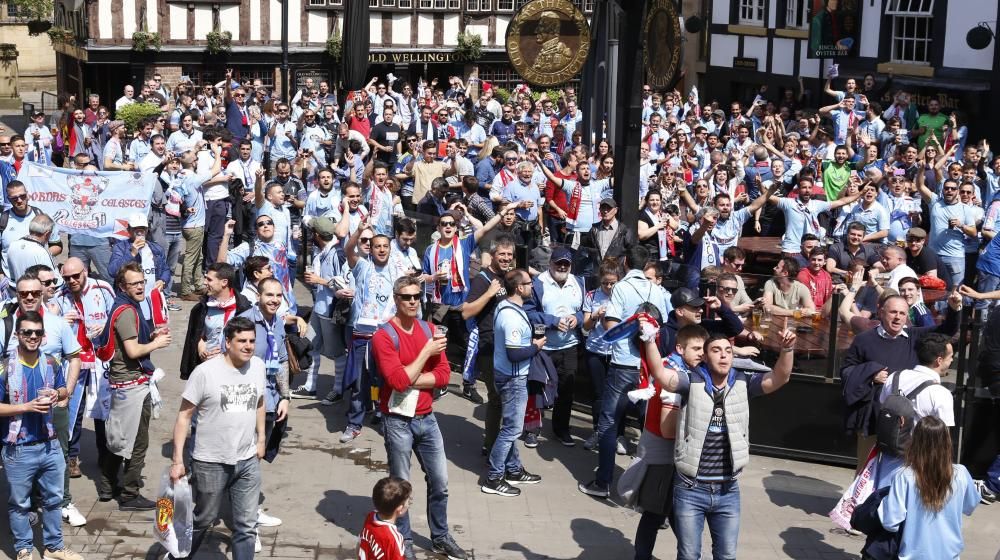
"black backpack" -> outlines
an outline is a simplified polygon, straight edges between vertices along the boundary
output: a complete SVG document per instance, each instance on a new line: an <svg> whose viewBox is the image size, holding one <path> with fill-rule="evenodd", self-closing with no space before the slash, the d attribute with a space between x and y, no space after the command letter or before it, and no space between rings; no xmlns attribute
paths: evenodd
<svg viewBox="0 0 1000 560"><path fill-rule="evenodd" d="M904 394L899 391L899 379L902 372L897 372L892 375L891 393L881 405L875 422L877 446L880 452L896 457L902 456L909 442L916 419L915 400L923 390L936 383L930 380L923 382L908 394Z"/></svg>

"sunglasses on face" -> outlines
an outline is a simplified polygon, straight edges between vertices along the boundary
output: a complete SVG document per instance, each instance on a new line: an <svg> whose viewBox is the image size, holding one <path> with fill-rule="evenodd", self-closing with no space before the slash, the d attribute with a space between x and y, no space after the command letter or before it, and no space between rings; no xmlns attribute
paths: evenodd
<svg viewBox="0 0 1000 560"><path fill-rule="evenodd" d="M22 337L29 338L39 338L43 337L45 333L45 329L22 329L18 332Z"/></svg>
<svg viewBox="0 0 1000 560"><path fill-rule="evenodd" d="M455 227L456 223L457 222L451 221L447 222L439 222L439 226L443 228L448 228Z"/></svg>
<svg viewBox="0 0 1000 560"><path fill-rule="evenodd" d="M256 227L273 226L274 222L270 220L264 220L256 223Z"/></svg>
<svg viewBox="0 0 1000 560"><path fill-rule="evenodd" d="M9 199L12 202L19 202L27 199L27 194L24 194L20 195L10 196Z"/></svg>
<svg viewBox="0 0 1000 560"><path fill-rule="evenodd" d="M75 281L80 280L81 277L83 273L83 271L72 274L65 274L63 275L63 279L68 282L69 281Z"/></svg>
<svg viewBox="0 0 1000 560"><path fill-rule="evenodd" d="M420 294L407 294L397 293L394 295L402 301L407 302L411 302L418 301L420 297Z"/></svg>
<svg viewBox="0 0 1000 560"><path fill-rule="evenodd" d="M957 187L953 187L945 186L941 189L944 191L954 191L959 189Z"/></svg>
<svg viewBox="0 0 1000 560"><path fill-rule="evenodd" d="M41 290L18 290L17 292L20 298L25 299L29 298L33 299L37 299L41 296L42 292Z"/></svg>
<svg viewBox="0 0 1000 560"><path fill-rule="evenodd" d="M372 238L370 237L366 237L364 238L360 238L359 242L363 244L366 244L371 242Z"/></svg>
<svg viewBox="0 0 1000 560"><path fill-rule="evenodd" d="M52 279L44 280L40 280L43 286L48 287L52 286L52 285L56 284L57 280L57 279L53 278Z"/></svg>
<svg viewBox="0 0 1000 560"><path fill-rule="evenodd" d="M738 289L739 288L733 287L718 287L719 291L723 293L731 295L735 295L737 293Z"/></svg>

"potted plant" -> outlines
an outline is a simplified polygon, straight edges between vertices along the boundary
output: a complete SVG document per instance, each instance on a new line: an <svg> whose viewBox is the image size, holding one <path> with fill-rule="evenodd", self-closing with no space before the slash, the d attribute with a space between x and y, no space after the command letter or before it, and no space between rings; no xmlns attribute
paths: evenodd
<svg viewBox="0 0 1000 560"><path fill-rule="evenodd" d="M338 34L329 37L326 43L326 52L333 60L338 61L341 59L343 46L342 37Z"/></svg>
<svg viewBox="0 0 1000 560"><path fill-rule="evenodd" d="M46 30L52 44L74 44L76 41L76 37L73 30L60 26L54 26Z"/></svg>
<svg viewBox="0 0 1000 560"><path fill-rule="evenodd" d="M157 32L151 32L144 30L140 30L133 33L132 38L133 45L132 49L137 52L154 51L159 51L162 45L161 35Z"/></svg>
<svg viewBox="0 0 1000 560"><path fill-rule="evenodd" d="M45 32L52 27L52 21L54 6L52 0L8 0L8 5L13 7L17 17L27 19L27 23L29 34L34 36Z"/></svg>
<svg viewBox="0 0 1000 560"><path fill-rule="evenodd" d="M457 35L457 46L455 52L459 58L470 61L479 59L482 54L482 39L479 34L462 32Z"/></svg>
<svg viewBox="0 0 1000 560"><path fill-rule="evenodd" d="M221 31L216 29L206 34L207 48L208 53L213 54L229 53L231 50L232 34L228 31Z"/></svg>

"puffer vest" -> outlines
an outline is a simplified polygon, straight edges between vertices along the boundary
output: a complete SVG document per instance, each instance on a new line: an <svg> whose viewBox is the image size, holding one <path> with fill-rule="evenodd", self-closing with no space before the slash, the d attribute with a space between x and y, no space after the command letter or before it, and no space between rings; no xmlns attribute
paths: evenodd
<svg viewBox="0 0 1000 560"><path fill-rule="evenodd" d="M693 479L697 476L704 443L714 410L714 398L706 391L704 378L695 370L690 379L690 387L686 403L682 409L678 424L678 436L675 442L675 464L678 472ZM749 411L746 374L737 372L733 383L724 396L726 422L732 459L734 480L749 460Z"/></svg>

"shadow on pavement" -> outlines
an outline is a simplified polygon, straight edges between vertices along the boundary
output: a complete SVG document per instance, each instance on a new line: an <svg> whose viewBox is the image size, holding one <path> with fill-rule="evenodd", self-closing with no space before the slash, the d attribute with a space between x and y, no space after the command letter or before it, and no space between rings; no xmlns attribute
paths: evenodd
<svg viewBox="0 0 1000 560"><path fill-rule="evenodd" d="M804 477L788 471L777 470L762 479L763 486L771 502L775 505L781 507L792 507L809 514L826 515L834 508L843 492L843 488L838 485L811 477Z"/></svg>
<svg viewBox="0 0 1000 560"><path fill-rule="evenodd" d="M792 558L821 558L825 560L856 560L857 555L853 553L848 553L825 542L822 534L818 530L801 527L790 527L781 532L779 536L784 542L783 551ZM863 545L863 541L859 541L857 547L859 551Z"/></svg>
<svg viewBox="0 0 1000 560"><path fill-rule="evenodd" d="M634 553L633 545L620 530L604 526L590 519L576 518L571 521L571 528L573 538L582 550L578 555L564 559L543 554L535 553L520 543L508 542L501 545L501 550L519 553L524 560L596 560L623 559L631 557Z"/></svg>

